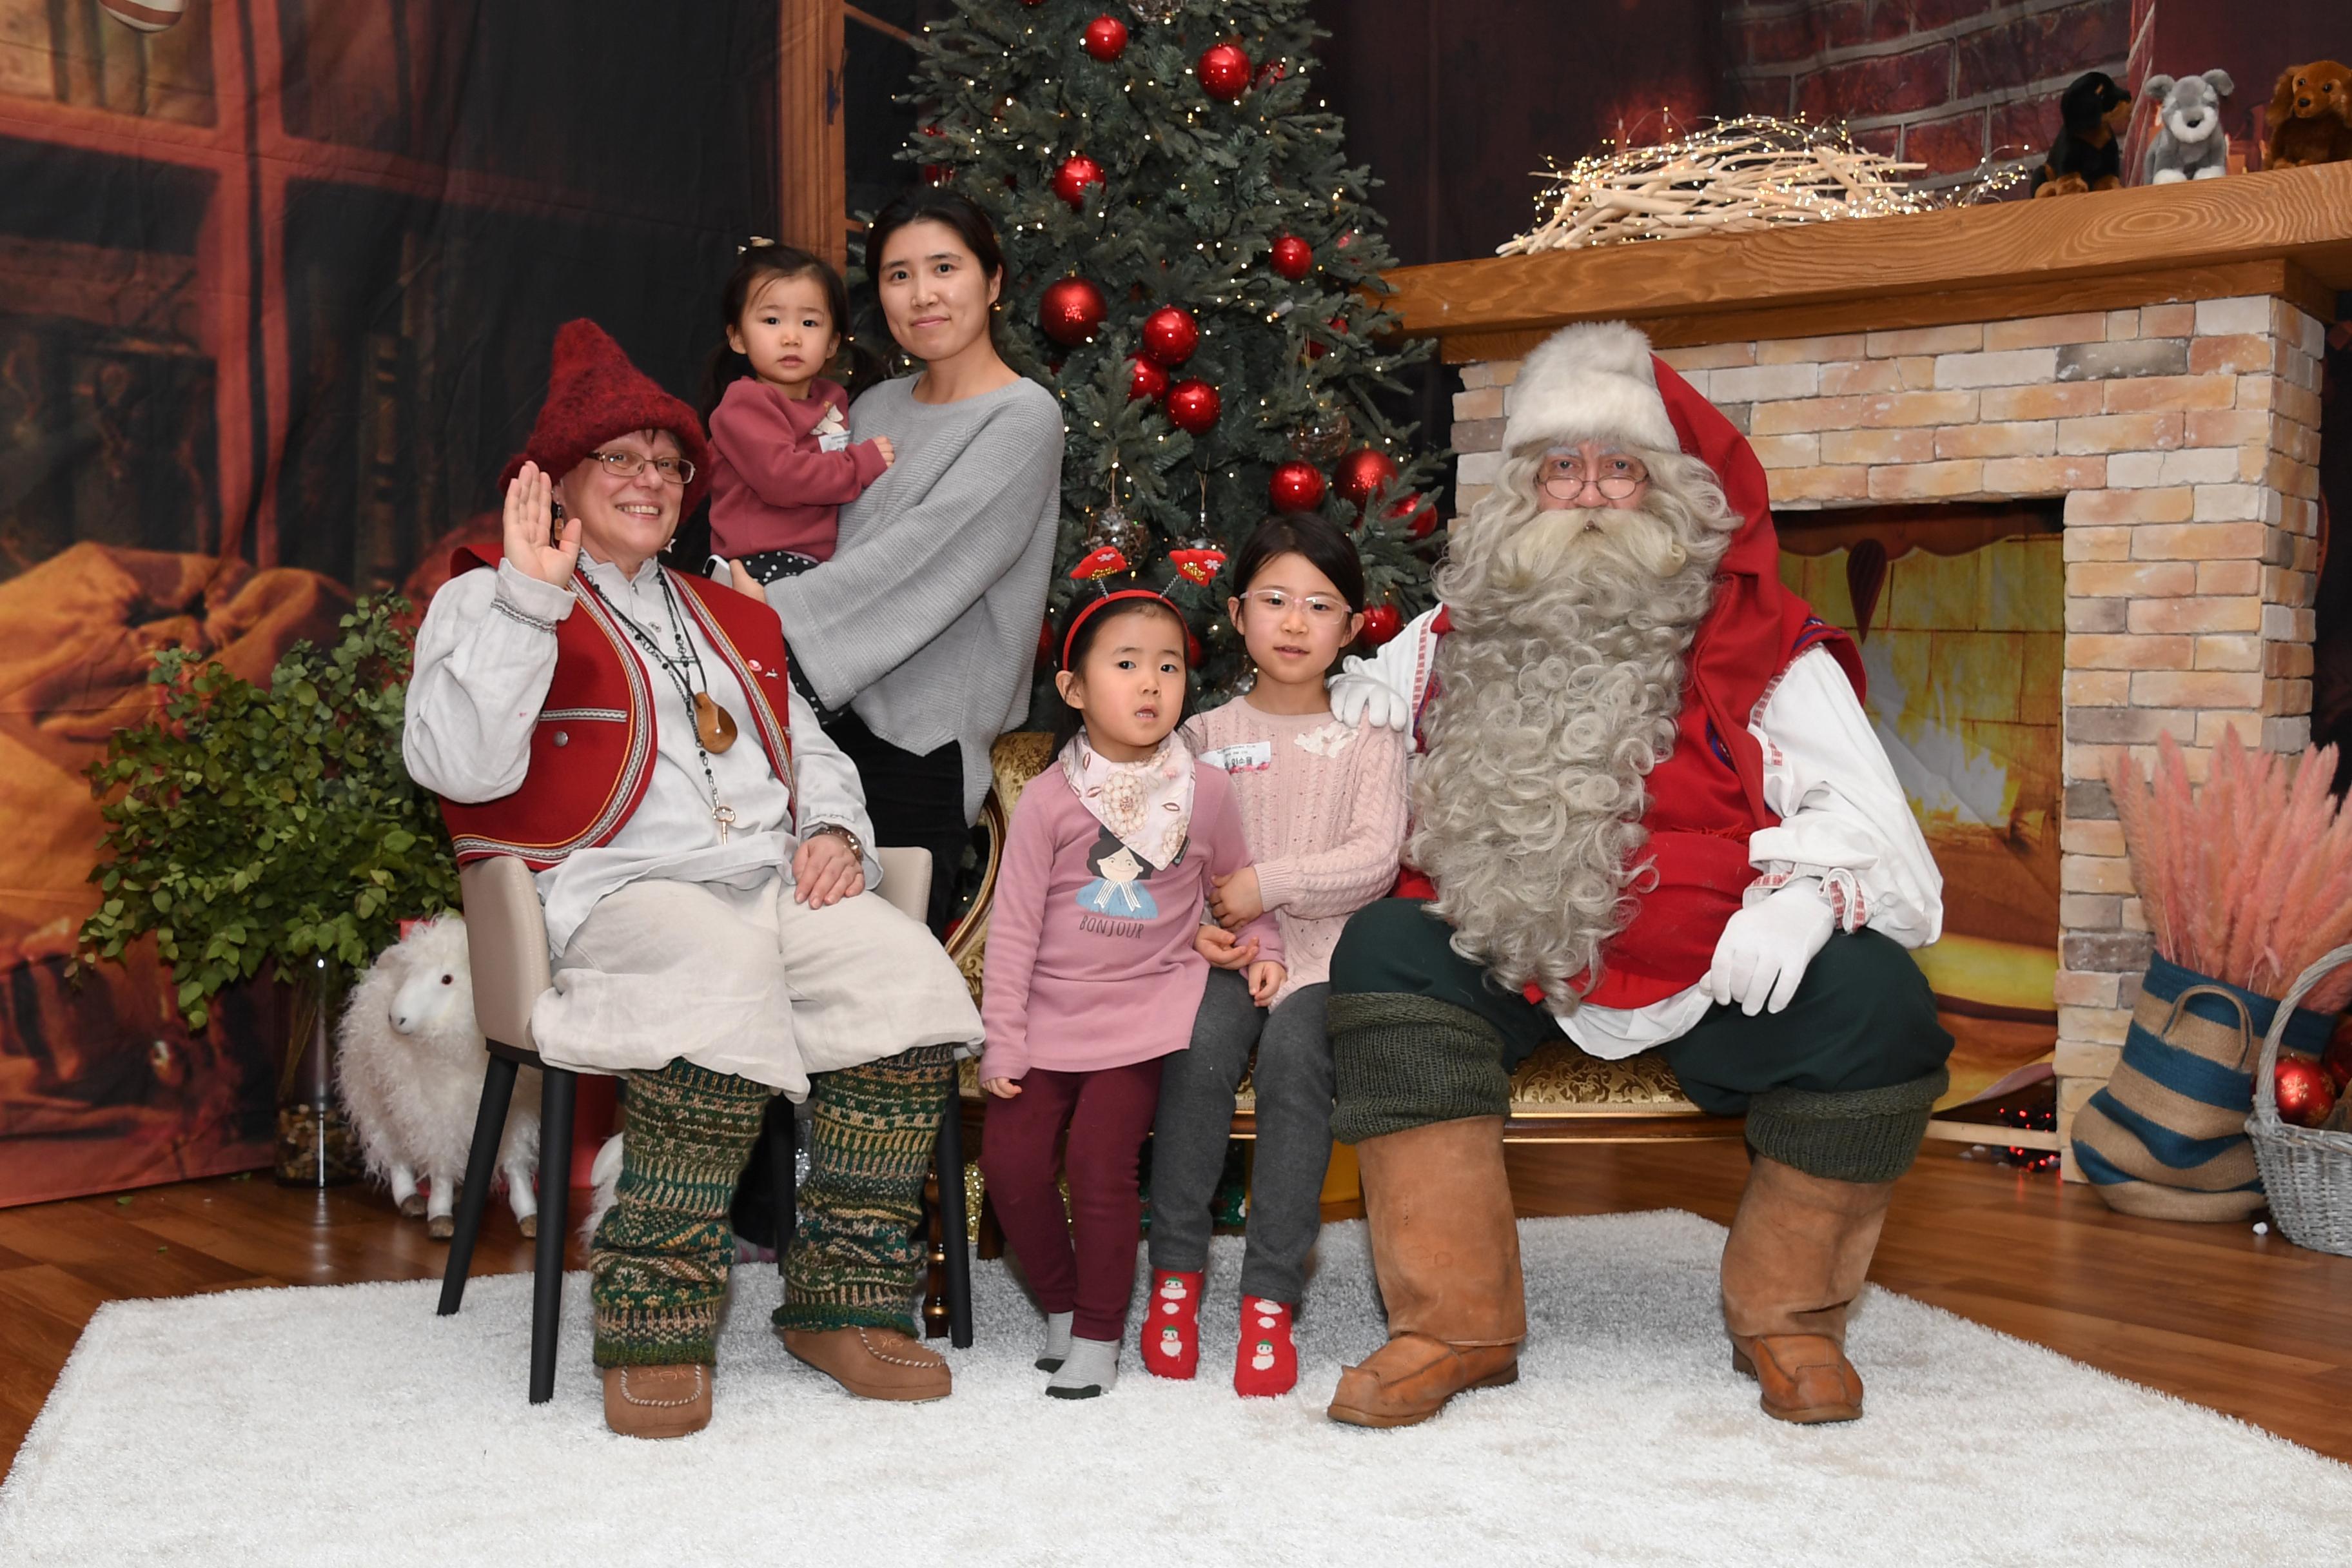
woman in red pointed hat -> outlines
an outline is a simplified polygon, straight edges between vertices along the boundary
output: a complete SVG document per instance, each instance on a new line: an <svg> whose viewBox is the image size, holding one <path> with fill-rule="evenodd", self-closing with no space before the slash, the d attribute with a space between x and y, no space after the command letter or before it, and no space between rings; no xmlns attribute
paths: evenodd
<svg viewBox="0 0 2352 1568"><path fill-rule="evenodd" d="M683 1436L709 1421L716 1331L732 1255L728 1204L773 1095L814 1101L813 1157L776 1323L789 1352L864 1397L920 1401L950 1393L948 1367L909 1332L922 1255L912 1236L954 1047L982 1037L962 978L925 928L865 891L880 877L858 774L791 688L777 615L755 600L656 559L706 485L710 458L694 412L640 373L601 328L575 320L557 334L549 394L524 452L507 466L502 545L460 549L419 630L403 749L413 776L439 794L461 863L503 854L530 866L542 900L555 976L530 1016L535 1046L551 1065L627 1076L623 1157L615 1200L590 1245L596 1352L612 1429L646 1437Z"/></svg>

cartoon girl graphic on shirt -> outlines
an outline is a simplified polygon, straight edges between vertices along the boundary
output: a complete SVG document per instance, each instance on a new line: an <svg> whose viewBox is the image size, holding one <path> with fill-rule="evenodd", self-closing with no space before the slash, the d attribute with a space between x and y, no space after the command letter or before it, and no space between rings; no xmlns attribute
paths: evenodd
<svg viewBox="0 0 2352 1568"><path fill-rule="evenodd" d="M1143 881L1156 870L1106 827L1087 857L1087 868L1096 875L1076 894L1076 901L1083 910L1118 919L1147 921L1157 918L1157 904Z"/></svg>

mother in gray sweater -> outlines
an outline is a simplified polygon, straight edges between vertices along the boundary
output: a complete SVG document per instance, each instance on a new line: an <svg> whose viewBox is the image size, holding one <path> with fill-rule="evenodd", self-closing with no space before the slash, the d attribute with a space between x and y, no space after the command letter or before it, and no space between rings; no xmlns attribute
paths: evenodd
<svg viewBox="0 0 2352 1568"><path fill-rule="evenodd" d="M1052 394L1010 369L991 341L992 311L1003 286L1004 260L989 218L965 197L924 187L890 202L868 226L864 259L894 339L924 370L867 390L850 409L853 439L888 437L898 450L895 464L842 512L833 559L767 586L798 668L815 690L828 734L856 764L879 842L931 848L934 866L929 923L943 936L961 857L990 782L992 743L1024 719L1058 525L1064 412Z"/></svg>

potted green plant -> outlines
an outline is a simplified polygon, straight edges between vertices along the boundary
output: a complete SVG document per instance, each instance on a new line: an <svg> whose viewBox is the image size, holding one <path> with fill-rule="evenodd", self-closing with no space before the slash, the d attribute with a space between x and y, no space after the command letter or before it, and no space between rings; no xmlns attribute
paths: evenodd
<svg viewBox="0 0 2352 1568"><path fill-rule="evenodd" d="M294 994L279 1093L277 1173L281 1181L321 1185L358 1174L356 1146L332 1090L331 1037L343 979L395 940L402 918L435 913L457 900L456 868L434 797L410 779L401 755L404 697L414 649L404 600L359 599L331 648L299 642L281 658L265 689L184 648L162 651L149 679L162 689L153 720L113 735L105 756L88 770L106 825L92 877L104 899L81 927L78 962L121 961L129 944L151 933L176 986L176 1003L192 1027L204 1026L214 997L268 968Z"/></svg>

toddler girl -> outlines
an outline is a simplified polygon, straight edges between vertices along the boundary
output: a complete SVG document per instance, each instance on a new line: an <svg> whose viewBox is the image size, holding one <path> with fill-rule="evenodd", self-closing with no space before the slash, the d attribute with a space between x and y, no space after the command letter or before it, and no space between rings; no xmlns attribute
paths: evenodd
<svg viewBox="0 0 2352 1568"><path fill-rule="evenodd" d="M856 499L893 462L895 453L887 437L852 443L847 426L848 397L843 387L823 374L840 353L848 304L844 281L826 261L797 248L759 241L745 249L722 294L727 344L714 355L705 412L714 459L710 486L710 552L740 563L760 584L804 571L833 555L840 505Z"/></svg>
<svg viewBox="0 0 2352 1568"><path fill-rule="evenodd" d="M1334 1066L1325 1021L1328 961L1349 914L1387 893L1394 880L1407 817L1403 736L1386 728L1337 722L1325 696L1325 675L1361 628L1365 578L1355 548L1337 526L1317 515L1270 518L1241 549L1233 574L1241 592L1227 606L1258 673L1248 693L1190 721L1183 730L1204 763L1223 771L1238 801L1252 864L1217 876L1212 903L1220 925L1202 928L1201 947L1221 971L1211 974L1190 1050L1168 1060L1156 1120L1150 1255L1154 1278L1141 1345L1144 1366L1161 1377L1192 1378L1199 1359L1198 1315L1211 1231L1209 1207L1222 1168L1240 1079L1255 1047L1255 1130L1234 1389L1243 1395L1280 1395L1298 1379L1292 1326L1319 1224L1321 1189L1329 1152ZM1249 937L1271 911L1284 945L1287 980L1267 1001L1230 971L1253 957Z"/></svg>
<svg viewBox="0 0 2352 1568"><path fill-rule="evenodd" d="M1068 617L1055 685L1065 702L1057 761L1023 791L1008 831L985 952L982 1081L989 1097L981 1165L1004 1233L1047 1317L1047 1394L1060 1398L1091 1398L1113 1387L1136 1268L1139 1150L1152 1122L1163 1058L1186 1049L1211 967L1194 945L1211 881L1247 865L1240 817L1225 775L1198 763L1175 732L1187 700L1187 632L1177 608L1159 593L1131 589L1081 602ZM1269 1002L1284 982L1283 938L1270 916L1236 922L1248 943L1247 993ZM1055 1185L1056 1142L1067 1129L1068 1220Z"/></svg>

